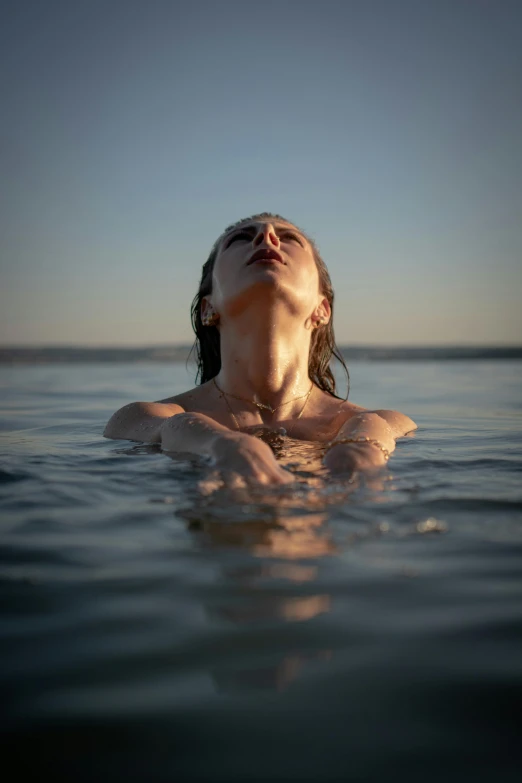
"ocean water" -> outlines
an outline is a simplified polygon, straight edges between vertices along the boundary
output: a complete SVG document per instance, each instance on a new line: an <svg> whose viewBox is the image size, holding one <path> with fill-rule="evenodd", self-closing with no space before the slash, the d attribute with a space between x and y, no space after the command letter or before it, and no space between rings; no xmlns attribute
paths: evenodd
<svg viewBox="0 0 522 783"><path fill-rule="evenodd" d="M500 361L351 362L352 400L369 408L395 408L408 414L420 425L414 436L402 440L382 475L370 480L333 480L305 465L294 466L296 484L284 489L202 495L199 488L210 467L202 460L164 455L156 448L102 439L103 425L115 409L135 399L157 399L187 388L191 382L183 364L88 364L0 367L0 482L1 716L4 767L14 760L17 778L81 781L435 781L513 781L521 778L520 708L522 692L522 361Z"/></svg>

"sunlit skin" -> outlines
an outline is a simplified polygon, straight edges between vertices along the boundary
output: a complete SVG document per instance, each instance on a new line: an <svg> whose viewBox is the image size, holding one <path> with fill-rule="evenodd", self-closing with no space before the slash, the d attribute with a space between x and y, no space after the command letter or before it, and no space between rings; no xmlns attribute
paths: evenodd
<svg viewBox="0 0 522 783"><path fill-rule="evenodd" d="M294 481L291 473L280 465L269 445L250 433L262 427L272 430L284 429L290 438L329 445L323 463L334 473L375 470L385 464L384 452L375 445L347 443L335 446L335 440L365 436L377 441L391 453L395 447L395 439L417 428L409 417L394 411L369 411L360 406L334 397L313 385L310 395L306 396L312 385L307 372L312 331L324 327L331 317L330 305L319 287L319 277L311 245L293 224L269 218L245 222L221 238L213 272L212 291L202 302L202 317L217 316L221 350L221 369L215 380L222 390L245 399L227 398L234 416L212 381L162 401L133 403L117 411L106 425L105 436L160 444L165 451L186 452L212 456L217 480L229 486L243 486L248 483L283 484ZM276 408L274 412L254 406L251 400Z"/></svg>

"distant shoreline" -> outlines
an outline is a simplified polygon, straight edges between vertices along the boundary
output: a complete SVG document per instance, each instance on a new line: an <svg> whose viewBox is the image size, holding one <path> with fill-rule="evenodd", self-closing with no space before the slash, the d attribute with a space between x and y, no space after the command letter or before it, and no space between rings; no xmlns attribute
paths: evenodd
<svg viewBox="0 0 522 783"><path fill-rule="evenodd" d="M128 347L85 347L63 346L29 347L0 347L0 365L68 363L81 363L186 362L192 347L185 345L172 346ZM341 351L346 361L357 360L373 361L378 360L403 361L479 360L522 359L522 346L467 346L409 347L349 346L342 346Z"/></svg>

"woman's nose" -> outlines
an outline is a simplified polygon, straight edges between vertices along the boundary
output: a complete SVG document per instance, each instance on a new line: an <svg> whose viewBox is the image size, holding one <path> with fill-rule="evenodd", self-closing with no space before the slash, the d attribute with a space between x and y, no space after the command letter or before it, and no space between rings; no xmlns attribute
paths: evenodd
<svg viewBox="0 0 522 783"><path fill-rule="evenodd" d="M267 223L261 226L258 231L254 238L254 245L260 245L263 241L267 244L272 244L275 246L279 246L279 239L272 224Z"/></svg>

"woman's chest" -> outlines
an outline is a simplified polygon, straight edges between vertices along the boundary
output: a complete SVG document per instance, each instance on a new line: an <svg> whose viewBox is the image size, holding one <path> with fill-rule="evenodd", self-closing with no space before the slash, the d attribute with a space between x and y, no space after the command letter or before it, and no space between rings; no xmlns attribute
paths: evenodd
<svg viewBox="0 0 522 783"><path fill-rule="evenodd" d="M255 425L241 427L241 431L265 439L285 437L295 440L326 444L334 438L343 422L336 417L316 416L305 419L291 419L260 423Z"/></svg>

